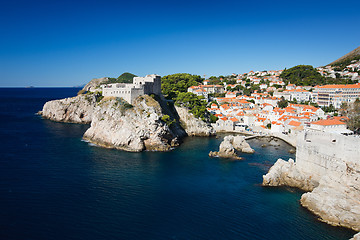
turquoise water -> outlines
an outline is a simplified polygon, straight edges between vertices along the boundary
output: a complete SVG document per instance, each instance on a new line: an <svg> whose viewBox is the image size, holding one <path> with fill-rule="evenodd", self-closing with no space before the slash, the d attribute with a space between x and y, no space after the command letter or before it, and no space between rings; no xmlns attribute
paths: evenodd
<svg viewBox="0 0 360 240"><path fill-rule="evenodd" d="M318 221L315 216L300 206L299 201L302 192L289 188L265 188L261 186L262 176L279 157L287 159L294 156L287 151L291 148L281 141L268 143L264 140L250 140L250 144L257 152L252 155L243 155L244 161L232 161L209 157L207 152L217 150L222 138L187 138L180 147L170 152L162 153L154 152L130 153L97 147L80 140L88 125L57 123L42 119L35 114L47 100L75 95L78 89L33 89L0 89L0 136L2 140L0 148L0 239L349 239L355 232L343 228L333 227ZM260 148L265 142L269 146Z"/></svg>

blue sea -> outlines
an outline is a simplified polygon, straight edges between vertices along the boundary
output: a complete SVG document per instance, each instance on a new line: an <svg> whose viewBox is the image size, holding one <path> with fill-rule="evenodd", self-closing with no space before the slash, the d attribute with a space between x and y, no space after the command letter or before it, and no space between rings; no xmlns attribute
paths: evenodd
<svg viewBox="0 0 360 240"><path fill-rule="evenodd" d="M187 138L181 146L170 152L163 153L155 152L130 153L98 147L81 140L82 136L89 126L85 125L52 122L36 115L46 101L77 95L78 88L2 88L0 95L0 239L12 240L117 239L294 239L348 239L356 232L343 228L330 226L321 222L307 210L301 207L299 202L302 192L292 188L266 188L261 186L262 176L279 157L286 159L295 156L287 151L291 148L281 141L251 140L250 144L257 152L252 155L243 154L244 160L234 161L208 157L209 151L217 150L222 138ZM265 142L268 147L261 147Z"/></svg>

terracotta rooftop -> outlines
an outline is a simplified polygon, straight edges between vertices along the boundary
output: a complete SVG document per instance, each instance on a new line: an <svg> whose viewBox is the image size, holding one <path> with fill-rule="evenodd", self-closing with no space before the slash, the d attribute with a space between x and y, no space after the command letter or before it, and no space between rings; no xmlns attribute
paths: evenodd
<svg viewBox="0 0 360 240"><path fill-rule="evenodd" d="M317 88L360 88L360 83L356 83L358 84L352 84L342 85L338 84L340 85L332 84L334 85L329 85L317 86Z"/></svg>
<svg viewBox="0 0 360 240"><path fill-rule="evenodd" d="M335 119L324 119L314 122L310 123L313 124L326 126L335 125L344 125L345 123Z"/></svg>
<svg viewBox="0 0 360 240"><path fill-rule="evenodd" d="M289 122L288 125L295 126L296 126L296 127L301 125L301 123L297 121L292 120L292 121Z"/></svg>

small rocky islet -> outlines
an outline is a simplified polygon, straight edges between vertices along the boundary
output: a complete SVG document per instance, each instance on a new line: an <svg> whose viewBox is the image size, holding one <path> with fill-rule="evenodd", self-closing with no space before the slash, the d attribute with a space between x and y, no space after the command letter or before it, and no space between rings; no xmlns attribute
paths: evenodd
<svg viewBox="0 0 360 240"><path fill-rule="evenodd" d="M210 151L209 156L211 157L215 157L228 158L238 160L242 159L239 155L239 153L250 153L250 154L255 152L246 141L244 136L237 135L239 136L225 136L219 147L219 151L218 152L214 151Z"/></svg>

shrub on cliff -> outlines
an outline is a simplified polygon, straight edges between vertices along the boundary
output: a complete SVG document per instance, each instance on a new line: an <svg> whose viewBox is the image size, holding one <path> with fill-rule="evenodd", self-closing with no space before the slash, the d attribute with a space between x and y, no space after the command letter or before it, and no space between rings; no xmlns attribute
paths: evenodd
<svg viewBox="0 0 360 240"><path fill-rule="evenodd" d="M174 123L177 121L175 119L171 120L170 116L165 114L165 115L162 116L161 120L166 123L169 127Z"/></svg>
<svg viewBox="0 0 360 240"><path fill-rule="evenodd" d="M175 105L188 108L190 113L192 113L196 118L200 118L204 121L208 121L209 119L210 113L207 111L206 106L206 102L202 100L204 98L189 92L182 92L177 95L177 96L175 100Z"/></svg>

